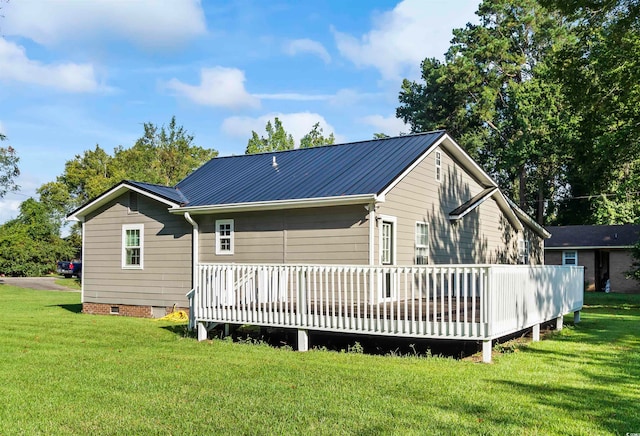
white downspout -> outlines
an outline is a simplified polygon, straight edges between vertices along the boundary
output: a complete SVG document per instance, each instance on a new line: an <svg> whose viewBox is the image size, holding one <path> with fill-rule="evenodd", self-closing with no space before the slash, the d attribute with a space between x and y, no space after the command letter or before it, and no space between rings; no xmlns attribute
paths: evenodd
<svg viewBox="0 0 640 436"><path fill-rule="evenodd" d="M199 227L196 221L190 216L189 212L185 212L184 215L185 219L193 226L192 241L192 287L196 288L198 280L199 249Z"/></svg>

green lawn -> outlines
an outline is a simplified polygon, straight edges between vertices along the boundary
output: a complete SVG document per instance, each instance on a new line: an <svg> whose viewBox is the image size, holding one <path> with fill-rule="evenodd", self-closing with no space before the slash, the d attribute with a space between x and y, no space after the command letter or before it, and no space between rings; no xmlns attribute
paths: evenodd
<svg viewBox="0 0 640 436"><path fill-rule="evenodd" d="M321 351L302 353L268 347L217 340L200 343L181 335L182 328L151 320L79 314L79 295L74 293L34 291L0 285L3 313L0 324L0 434L379 434L511 434L515 435L580 434L623 434L640 430L640 296L587 295L588 305L578 326L567 326L562 333L514 352L495 356L491 365L440 358L401 358Z"/></svg>

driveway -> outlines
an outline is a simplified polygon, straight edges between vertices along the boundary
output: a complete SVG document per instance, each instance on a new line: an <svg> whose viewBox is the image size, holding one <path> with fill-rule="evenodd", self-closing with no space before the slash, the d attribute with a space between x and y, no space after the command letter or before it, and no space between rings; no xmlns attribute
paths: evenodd
<svg viewBox="0 0 640 436"><path fill-rule="evenodd" d="M72 292L80 292L57 284L55 283L56 277L0 277L0 284L4 284L19 287L40 290L54 290Z"/></svg>

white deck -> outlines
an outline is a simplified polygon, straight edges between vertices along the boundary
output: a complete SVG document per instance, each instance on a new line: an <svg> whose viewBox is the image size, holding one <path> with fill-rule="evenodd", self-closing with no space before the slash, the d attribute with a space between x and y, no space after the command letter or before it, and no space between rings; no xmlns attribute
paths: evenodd
<svg viewBox="0 0 640 436"><path fill-rule="evenodd" d="M356 266L199 264L195 289L189 294L192 325L223 324L247 324L298 329L304 336L298 335L304 341L307 330L339 332L355 335L359 334L458 340L480 340L486 342L531 327L535 330L541 323L560 318L567 313L580 311L583 303L583 267L561 266L473 265L441 265L380 267Z"/></svg>

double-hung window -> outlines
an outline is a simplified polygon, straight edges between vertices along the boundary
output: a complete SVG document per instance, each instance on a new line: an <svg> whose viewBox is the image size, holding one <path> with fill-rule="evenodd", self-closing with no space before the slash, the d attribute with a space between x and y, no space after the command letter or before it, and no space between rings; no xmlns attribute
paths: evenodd
<svg viewBox="0 0 640 436"><path fill-rule="evenodd" d="M562 264L565 265L578 265L578 260L577 251L573 250L571 251L563 251L562 254Z"/></svg>
<svg viewBox="0 0 640 436"><path fill-rule="evenodd" d="M518 260L520 264L529 264L529 241L527 240L519 240L518 243L518 254L519 258Z"/></svg>
<svg viewBox="0 0 640 436"><path fill-rule="evenodd" d="M234 254L234 219L227 219L225 220L216 220L215 224L216 236L216 255L230 255Z"/></svg>
<svg viewBox="0 0 640 436"><path fill-rule="evenodd" d="M428 264L428 224L425 222L417 222L415 230L415 264L420 265L424 264Z"/></svg>
<svg viewBox="0 0 640 436"><path fill-rule="evenodd" d="M132 225L122 225L122 269L143 269L144 239L144 224L134 224Z"/></svg>

